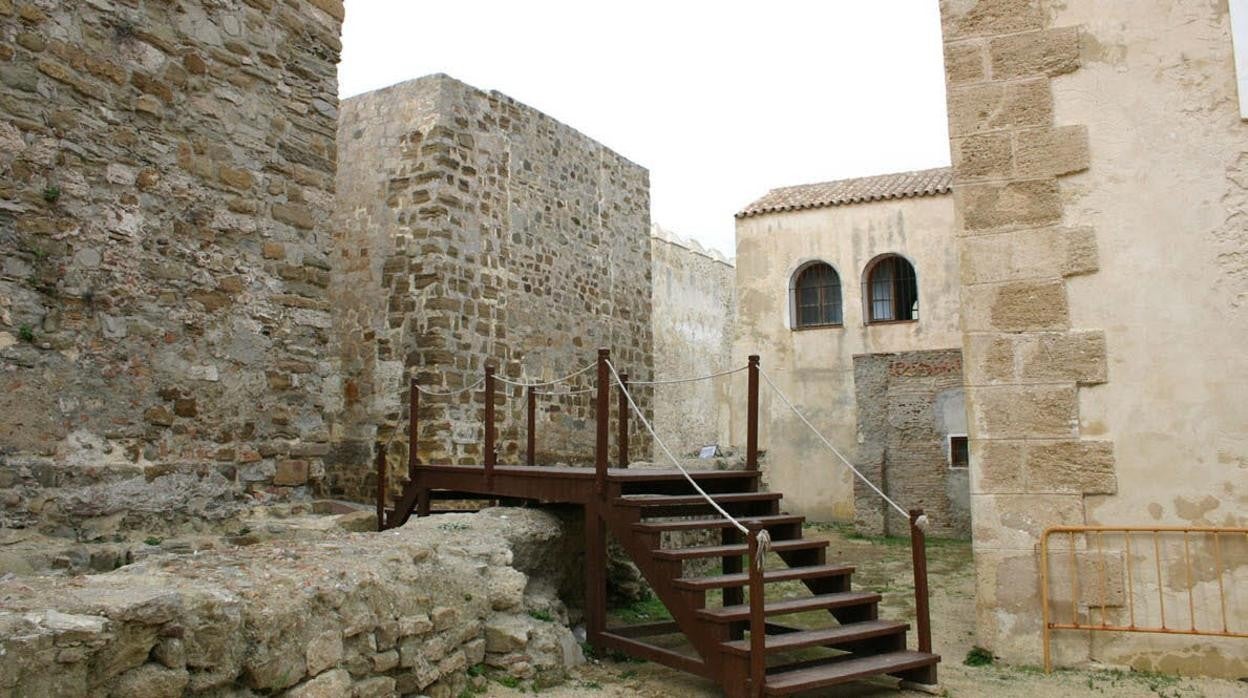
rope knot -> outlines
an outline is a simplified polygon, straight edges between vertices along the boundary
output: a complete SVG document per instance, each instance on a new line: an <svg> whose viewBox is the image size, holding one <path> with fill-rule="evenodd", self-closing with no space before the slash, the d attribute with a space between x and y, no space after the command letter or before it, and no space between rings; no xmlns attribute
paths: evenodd
<svg viewBox="0 0 1248 698"><path fill-rule="evenodd" d="M756 536L757 546L757 553L753 562L761 572L764 568L766 555L770 552L771 546L771 537L769 532L765 527L757 532Z"/></svg>

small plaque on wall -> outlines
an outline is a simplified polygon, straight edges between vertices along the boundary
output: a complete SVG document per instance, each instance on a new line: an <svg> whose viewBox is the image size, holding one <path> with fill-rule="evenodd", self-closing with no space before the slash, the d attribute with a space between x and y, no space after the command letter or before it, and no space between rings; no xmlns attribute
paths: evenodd
<svg viewBox="0 0 1248 698"><path fill-rule="evenodd" d="M718 445L711 445L703 446L700 450L698 456L701 459L708 459L716 457L720 455Z"/></svg>

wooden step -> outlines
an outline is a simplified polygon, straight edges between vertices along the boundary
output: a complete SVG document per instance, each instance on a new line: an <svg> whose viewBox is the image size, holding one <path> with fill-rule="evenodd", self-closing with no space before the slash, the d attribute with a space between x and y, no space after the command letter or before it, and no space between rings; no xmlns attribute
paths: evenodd
<svg viewBox="0 0 1248 698"><path fill-rule="evenodd" d="M789 651L810 647L832 647L856 642L867 639L898 634L904 635L910 627L908 623L882 620L873 620L825 628L773 635L768 635L765 639L765 649L767 653ZM724 644L725 650L741 656L748 656L751 649L749 638Z"/></svg>
<svg viewBox="0 0 1248 698"><path fill-rule="evenodd" d="M725 529L734 527L733 523L721 517L689 520L647 522L633 524L633 530L644 533L652 533L668 531L682 531L712 529ZM754 524L768 527L783 525L802 525L805 521L805 516L784 514L772 516L753 516L738 519L745 524Z"/></svg>
<svg viewBox="0 0 1248 698"><path fill-rule="evenodd" d="M682 481L686 479L683 473L677 469L633 468L623 469L611 468L608 476L610 480L629 483L638 482ZM758 478L761 474L760 470L699 470L695 469L688 471L695 481L708 480Z"/></svg>
<svg viewBox="0 0 1248 698"><path fill-rule="evenodd" d="M792 670L781 670L766 676L764 694L769 695L786 695L846 683L860 679L912 670L934 665L939 662L939 656L922 652L903 650L887 653L860 657Z"/></svg>
<svg viewBox="0 0 1248 698"><path fill-rule="evenodd" d="M614 501L619 505L638 507L660 507L709 505L701 495L663 495L638 494L621 496ZM739 493L710 494L711 498L718 504L726 504L777 501L783 498L781 493L767 492L747 492Z"/></svg>
<svg viewBox="0 0 1248 698"><path fill-rule="evenodd" d="M842 565L817 565L764 571L764 583L769 583L798 580L813 579L851 575L855 570L854 566ZM748 572L704 577L684 577L672 580L674 587L693 591L740 587L748 584Z"/></svg>
<svg viewBox="0 0 1248 698"><path fill-rule="evenodd" d="M726 545L680 548L652 550L652 556L657 559L670 560L680 560L722 557L740 557L748 554L749 549L747 543ZM770 545L770 552L789 552L801 550L814 550L826 548L829 544L827 540L806 539L773 541Z"/></svg>
<svg viewBox="0 0 1248 698"><path fill-rule="evenodd" d="M764 616L788 614L808 611L859 606L879 603L881 598L880 594L868 592L841 592L804 597L765 602ZM746 604L714 608L698 609L697 616L709 621L723 623L750 620L750 607Z"/></svg>

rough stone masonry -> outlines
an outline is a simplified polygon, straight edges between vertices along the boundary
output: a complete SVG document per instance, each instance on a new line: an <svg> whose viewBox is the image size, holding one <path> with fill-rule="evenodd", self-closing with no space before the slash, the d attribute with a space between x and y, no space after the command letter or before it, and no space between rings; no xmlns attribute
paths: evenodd
<svg viewBox="0 0 1248 698"><path fill-rule="evenodd" d="M0 458L115 463L217 462L227 475L265 486L299 487L318 478L331 441L330 419L341 397L330 351L328 220L335 183L336 65L343 8L338 0L87 0L0 0L0 363Z"/></svg>
<svg viewBox="0 0 1248 698"><path fill-rule="evenodd" d="M373 444L389 444L391 468L406 469L406 438L391 439L407 429L407 378L412 375L429 391L455 391L479 380L488 361L512 381L531 382L558 378L594 361L598 347L610 347L618 369L644 381L653 375L648 171L558 121L497 92L485 92L443 75L433 75L346 100L342 109L333 274L334 333L340 338L345 398L342 449L330 469L331 493L354 497L371 496ZM537 462L592 462L594 405L592 370L565 385L545 387L537 400ZM419 448L423 462L482 463L484 397L476 390L450 397L426 398L421 402ZM499 463L523 463L526 421L524 389L500 384L496 404ZM631 455L644 460L649 451L639 428L633 428Z"/></svg>

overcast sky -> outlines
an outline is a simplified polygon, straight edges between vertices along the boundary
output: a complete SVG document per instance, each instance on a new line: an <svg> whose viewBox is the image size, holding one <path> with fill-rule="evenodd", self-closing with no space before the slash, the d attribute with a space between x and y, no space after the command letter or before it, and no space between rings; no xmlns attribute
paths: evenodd
<svg viewBox="0 0 1248 698"><path fill-rule="evenodd" d="M409 0L348 0L340 78L340 95L346 97L432 73L443 72L483 89L497 89L568 124L650 170L653 221L733 256L735 212L773 187L946 165L948 158L938 0L753 0L632 0L625 2L574 0L456 0L450 3Z"/></svg>

